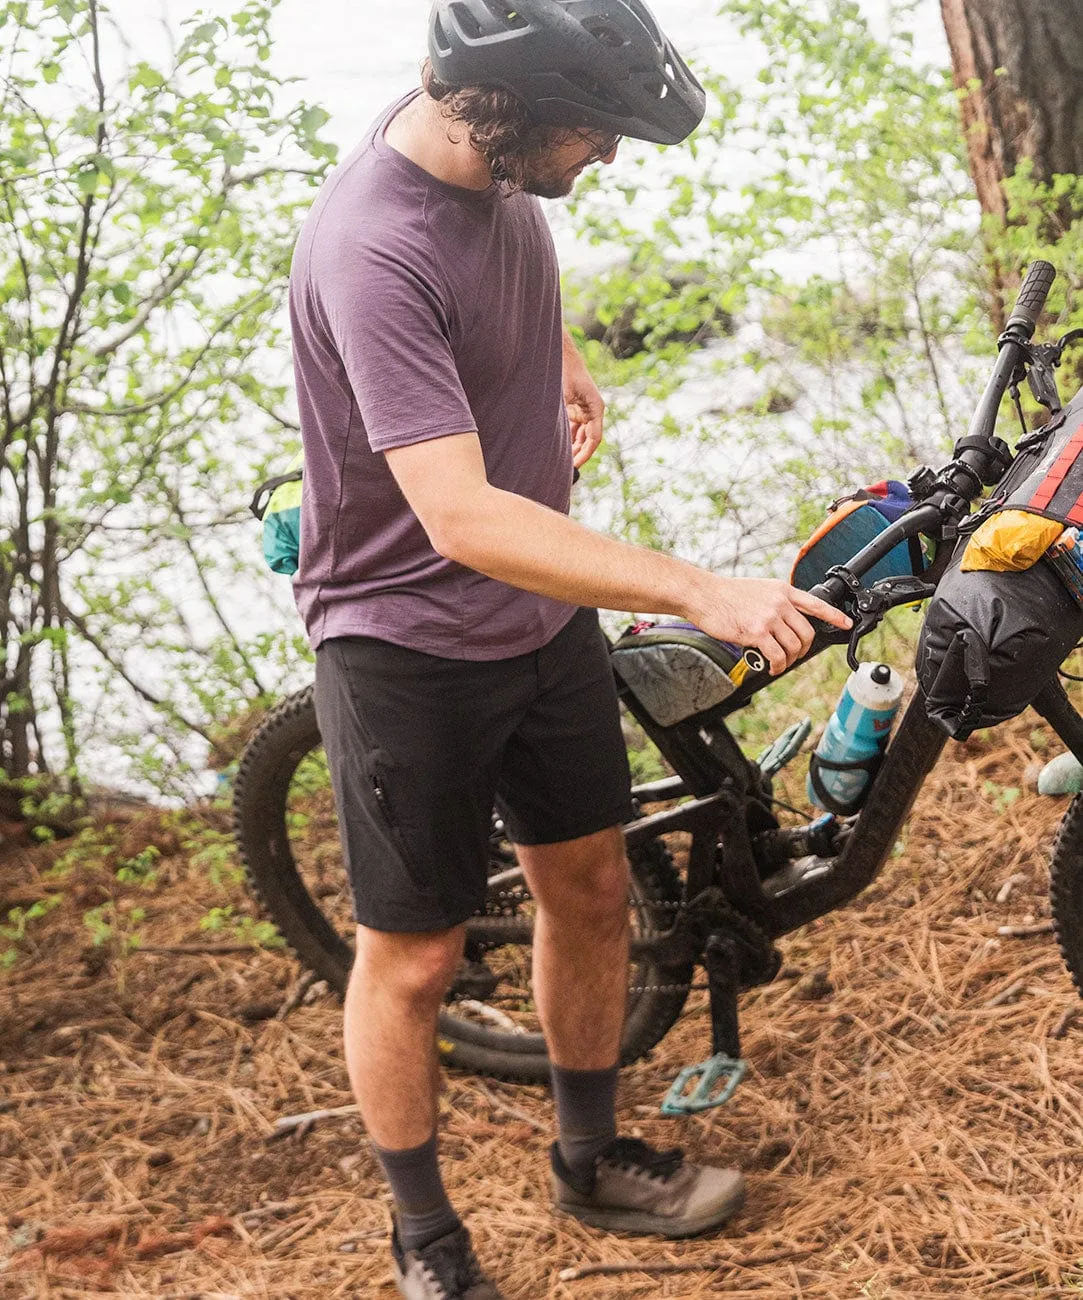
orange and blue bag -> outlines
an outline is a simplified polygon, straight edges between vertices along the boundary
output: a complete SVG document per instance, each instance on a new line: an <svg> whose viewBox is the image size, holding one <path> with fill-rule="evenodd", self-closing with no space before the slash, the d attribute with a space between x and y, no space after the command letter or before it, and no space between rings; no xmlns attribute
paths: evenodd
<svg viewBox="0 0 1083 1300"><path fill-rule="evenodd" d="M896 480L886 480L858 490L833 502L829 508L828 518L815 531L799 551L792 569L790 581L793 586L802 590L809 590L824 580L832 566L844 565L911 506L912 498L907 484ZM897 546L862 579L866 586L882 578L921 574L926 567L920 540L914 538Z"/></svg>

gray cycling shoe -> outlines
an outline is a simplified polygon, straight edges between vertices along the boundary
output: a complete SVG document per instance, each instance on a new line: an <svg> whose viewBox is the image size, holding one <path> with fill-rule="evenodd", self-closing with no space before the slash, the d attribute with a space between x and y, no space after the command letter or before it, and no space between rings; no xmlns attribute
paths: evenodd
<svg viewBox="0 0 1083 1300"><path fill-rule="evenodd" d="M555 1208L592 1226L609 1231L661 1235L668 1238L690 1237L721 1225L739 1209L744 1199L744 1181L740 1171L695 1165L685 1160L680 1150L658 1152L637 1139L616 1138L596 1160L593 1171L586 1177L577 1177L564 1162L557 1144L551 1150Z"/></svg>
<svg viewBox="0 0 1083 1300"><path fill-rule="evenodd" d="M392 1233L392 1250L395 1280L401 1294L408 1300L504 1300L496 1286L485 1278L472 1247L469 1232L461 1226L452 1232L419 1250L403 1251L398 1240L397 1229Z"/></svg>

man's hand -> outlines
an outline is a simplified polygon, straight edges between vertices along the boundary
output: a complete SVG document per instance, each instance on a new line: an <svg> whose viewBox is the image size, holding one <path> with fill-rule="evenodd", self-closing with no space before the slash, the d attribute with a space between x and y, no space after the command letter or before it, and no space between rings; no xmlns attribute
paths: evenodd
<svg viewBox="0 0 1083 1300"><path fill-rule="evenodd" d="M605 403L584 362L565 329L563 353L563 393L571 431L574 467L578 469L591 458L602 440Z"/></svg>
<svg viewBox="0 0 1083 1300"><path fill-rule="evenodd" d="M829 604L780 580L730 579L713 577L716 586L697 593L698 610L688 613L689 619L709 634L719 639L758 649L768 660L772 676L779 674L809 652L816 632L806 614L842 629L850 629L853 621Z"/></svg>

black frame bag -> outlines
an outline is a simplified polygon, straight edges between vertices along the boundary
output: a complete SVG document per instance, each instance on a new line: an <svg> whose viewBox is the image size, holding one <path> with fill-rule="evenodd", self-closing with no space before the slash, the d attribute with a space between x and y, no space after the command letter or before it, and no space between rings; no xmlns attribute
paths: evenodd
<svg viewBox="0 0 1083 1300"><path fill-rule="evenodd" d="M1059 666L1083 637L1083 611L1052 566L1043 558L1024 571L961 571L961 565L968 538L964 536L930 603L919 641L916 667L930 719L950 736L962 741L978 728L996 725L1020 714L1055 675ZM1083 528L1083 390L1042 428L1020 440L1017 459L976 521L981 522L1002 510L1024 511Z"/></svg>

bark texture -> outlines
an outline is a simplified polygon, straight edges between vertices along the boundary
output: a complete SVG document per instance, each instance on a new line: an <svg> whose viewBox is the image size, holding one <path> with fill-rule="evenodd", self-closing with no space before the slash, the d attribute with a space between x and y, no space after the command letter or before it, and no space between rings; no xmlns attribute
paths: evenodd
<svg viewBox="0 0 1083 1300"><path fill-rule="evenodd" d="M971 170L982 208L1004 220L1006 207L1001 182L1013 174L1022 159L1032 159L1036 178L1044 180L1057 173L1083 174L1083 0L940 0L957 86L967 92L961 103Z"/></svg>

